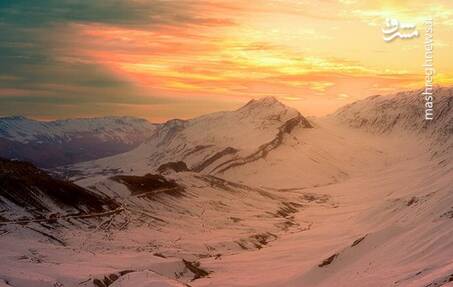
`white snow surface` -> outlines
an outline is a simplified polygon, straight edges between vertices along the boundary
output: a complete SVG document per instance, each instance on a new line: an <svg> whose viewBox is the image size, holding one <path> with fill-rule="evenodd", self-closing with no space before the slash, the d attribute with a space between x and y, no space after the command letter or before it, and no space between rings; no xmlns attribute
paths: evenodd
<svg viewBox="0 0 453 287"><path fill-rule="evenodd" d="M0 136L9 140L24 143L43 140L56 142L69 140L73 137L79 137L87 133L103 140L115 140L127 143L131 143L133 133L147 133L151 134L154 129L154 125L143 119L128 117L111 117L74 119L50 121L40 121L34 120L21 116L13 116L9 117L0 117Z"/></svg>
<svg viewBox="0 0 453 287"><path fill-rule="evenodd" d="M186 121L178 120L172 120L158 127L150 139L134 150L123 154L71 166L68 169L73 173L92 175L96 173L101 174L108 170L122 171L120 173L144 174L155 170L161 165L169 162L184 161L191 170L209 172L227 167L221 164L228 162L242 162L259 150L260 148L276 139L283 126L294 123L305 129L309 124L299 112L282 104L272 97L267 97L259 100L253 100L243 107L235 111L221 112L211 114Z"/></svg>
<svg viewBox="0 0 453 287"><path fill-rule="evenodd" d="M288 132L282 133L278 144L252 160L250 156L279 137L279 127L300 114L270 98L252 102L238 111L218 113L186 121L172 121L158 129L150 140L131 152L112 157L67 167L78 184L114 198L126 207L127 212L106 219L110 228L69 228L53 233L66 244L61 245L20 225L0 226L0 284L17 287L36 286L96 286L94 282L115 274L119 277L109 286L204 286L229 287L262 286L266 287L335 286L449 286L453 280L453 156L443 146L453 139L449 124L451 88L438 97L446 115L426 129L431 136L419 130L420 125L407 125L419 119L406 110L407 105L374 111L387 100L372 98L346 108L329 117L311 120L311 129L301 120ZM184 188L181 194L172 194L163 189L149 197L134 193L111 176L119 173L140 176L155 171L161 164L172 161L184 161L192 170L209 157L230 146L238 152L218 157L199 171L169 172L164 175ZM192 263L208 273L198 279L183 260ZM387 97L392 101L405 102L406 93ZM218 167L230 162L241 163L222 171ZM369 117L377 118L362 124L356 124ZM32 226L48 232L43 226ZM208 146L198 151L196 146Z"/></svg>

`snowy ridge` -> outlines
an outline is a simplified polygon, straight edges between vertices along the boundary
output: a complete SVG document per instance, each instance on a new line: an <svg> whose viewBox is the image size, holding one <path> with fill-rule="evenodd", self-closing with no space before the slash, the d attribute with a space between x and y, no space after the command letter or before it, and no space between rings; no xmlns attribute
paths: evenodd
<svg viewBox="0 0 453 287"><path fill-rule="evenodd" d="M434 98L434 119L430 121L425 120L424 99L422 95L423 90L417 90L402 92L386 96L377 95L369 97L363 100L355 102L340 109L332 115L335 119L345 123L352 127L364 129L376 133L389 133L394 131L401 132L410 132L418 134L424 134L432 137L436 140L444 140L453 136L453 87L436 87L433 92Z"/></svg>
<svg viewBox="0 0 453 287"><path fill-rule="evenodd" d="M16 116L0 118L0 157L30 161L41 167L47 168L105 157L128 151L142 143L154 130L156 126L142 119L127 117L114 117L62 120L47 122L38 121Z"/></svg>
<svg viewBox="0 0 453 287"><path fill-rule="evenodd" d="M151 133L155 126L145 120L131 117L113 117L93 118L73 119L50 121L47 122L34 120L21 116L13 116L9 117L0 117L0 137L13 141L24 143L28 143L34 141L46 141L61 142L70 140L74 137L79 137L88 132L104 141L113 140L120 141L126 143L133 143L135 138L146 133Z"/></svg>
<svg viewBox="0 0 453 287"><path fill-rule="evenodd" d="M243 165L263 157L270 151L280 145L285 134L291 133L293 129L302 128L312 128L311 124L297 111L284 105L271 96L260 100L253 100L238 110L211 114L185 121L181 120L172 120L158 127L151 137L139 147L127 153L74 166L68 169L77 172L96 174L104 170L119 170L123 173L143 174L147 172L157 170L160 165L172 162L183 161L192 170L205 173L214 172L222 172L233 166Z"/></svg>

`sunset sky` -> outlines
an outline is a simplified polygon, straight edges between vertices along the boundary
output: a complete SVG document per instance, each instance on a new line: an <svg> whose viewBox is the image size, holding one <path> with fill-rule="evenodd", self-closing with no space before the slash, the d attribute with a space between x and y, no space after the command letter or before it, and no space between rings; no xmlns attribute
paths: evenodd
<svg viewBox="0 0 453 287"><path fill-rule="evenodd" d="M434 82L443 85L453 85L453 1L327 0L320 1L284 0L243 1L237 0L164 1L124 0L106 1L44 0L40 1L2 0L0 4L0 116L20 114L39 119L48 119L113 115L132 115L159 122L172 118L188 118L210 112L237 108L252 98L274 96L289 105L297 108L305 115L322 115L333 111L338 107L366 96L422 87L424 83L423 71L424 51L424 19L432 16L434 23L434 64L437 71ZM405 40L398 39L389 43L384 42L381 29L387 16L416 24L421 37Z"/></svg>

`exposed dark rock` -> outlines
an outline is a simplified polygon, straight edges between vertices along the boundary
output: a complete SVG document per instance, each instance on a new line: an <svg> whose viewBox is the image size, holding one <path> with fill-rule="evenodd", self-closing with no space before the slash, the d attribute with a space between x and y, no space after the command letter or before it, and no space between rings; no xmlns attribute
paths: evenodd
<svg viewBox="0 0 453 287"><path fill-rule="evenodd" d="M429 284L424 286L425 287L438 287L443 286L449 283L449 282L453 282L453 273L448 275L447 275L437 279Z"/></svg>
<svg viewBox="0 0 453 287"><path fill-rule="evenodd" d="M324 267L331 264L339 255L338 253L335 254L327 258L321 262L318 266L319 267Z"/></svg>
<svg viewBox="0 0 453 287"><path fill-rule="evenodd" d="M360 243L365 239L367 235L364 236L356 240L352 243L351 247L355 247L356 246Z"/></svg>
<svg viewBox="0 0 453 287"><path fill-rule="evenodd" d="M415 197L413 197L407 202L407 206L410 206L418 202L418 198L414 196Z"/></svg>
<svg viewBox="0 0 453 287"><path fill-rule="evenodd" d="M198 145L193 148L193 149L189 151L185 154L184 153L184 158L185 158L193 154L203 150L207 148L214 146L212 145Z"/></svg>
<svg viewBox="0 0 453 287"><path fill-rule="evenodd" d="M29 227L29 229L30 229L48 238L52 241L56 242L62 245L62 246L66 246L66 243L51 234L49 234L47 233L34 228Z"/></svg>
<svg viewBox="0 0 453 287"><path fill-rule="evenodd" d="M277 210L276 215L276 216L286 218L290 215L298 212L298 208L302 207L302 205L297 203L291 202L281 202L282 206Z"/></svg>
<svg viewBox="0 0 453 287"><path fill-rule="evenodd" d="M229 217L229 219L233 221L235 223L237 223L241 221L243 219L236 217Z"/></svg>
<svg viewBox="0 0 453 287"><path fill-rule="evenodd" d="M244 250L248 250L247 246L246 246L242 240L238 241L235 241L235 242L240 248Z"/></svg>
<svg viewBox="0 0 453 287"><path fill-rule="evenodd" d="M268 244L268 243L277 239L277 237L276 235L269 232L265 232L267 233L263 233L252 235L251 238L255 240L258 244L256 245L258 249L260 249L264 246Z"/></svg>
<svg viewBox="0 0 453 287"><path fill-rule="evenodd" d="M285 135L291 133L293 129L299 126L306 128L312 128L312 126L302 115L298 113L296 117L292 118L287 121L280 127L278 132L275 138L271 141L260 146L257 151L243 158L235 159L230 160L223 163L215 168L213 172L221 173L231 168L244 165L248 163L253 162L266 157L268 153L279 146L283 141Z"/></svg>
<svg viewBox="0 0 453 287"><path fill-rule="evenodd" d="M200 179L210 184L212 187L220 189L231 192L249 191L258 193L259 194L264 197L267 197L271 199L276 199L276 197L270 193L264 190L259 188L251 187L247 185L226 180L212 175L203 175L201 176L196 176L196 178Z"/></svg>
<svg viewBox="0 0 453 287"><path fill-rule="evenodd" d="M446 218L453 219L453 208L452 206L451 210L444 213L439 217L443 218Z"/></svg>
<svg viewBox="0 0 453 287"><path fill-rule="evenodd" d="M309 202L314 202L319 204L323 203L327 203L325 202L329 201L329 196L324 194L309 193L305 193L302 195L302 199Z"/></svg>
<svg viewBox="0 0 453 287"><path fill-rule="evenodd" d="M183 196L184 192L184 187L178 184L173 180L167 180L164 176L156 174L147 174L143 176L134 176L120 175L112 177L112 179L125 185L126 185L131 192L132 195L137 196L146 197L152 199L159 194L163 194L172 196L177 197Z"/></svg>
<svg viewBox="0 0 453 287"><path fill-rule="evenodd" d="M6 202L10 202L34 215L35 218L46 216L51 212L55 212L54 205L62 209L57 211L71 210L72 213L77 212L80 214L85 214L93 212L102 212L111 209L116 209L119 205L112 200L94 193L70 182L54 178L49 175L45 172L26 162L9 160L0 158L0 206L4 209L14 212Z"/></svg>
<svg viewBox="0 0 453 287"><path fill-rule="evenodd" d="M163 258L167 258L167 257L160 253L156 253L158 252L152 254L154 255L154 256Z"/></svg>
<svg viewBox="0 0 453 287"><path fill-rule="evenodd" d="M93 285L97 287L108 287L110 286L121 277L129 273L136 272L132 270L125 270L117 273L113 273L103 276L105 277L101 279L97 278L93 279Z"/></svg>
<svg viewBox="0 0 453 287"><path fill-rule="evenodd" d="M197 279L202 278L208 276L211 272L205 270L201 268L200 267L200 263L196 261L192 262L191 262L184 259L182 260L186 268L194 274L194 276L192 280L193 281Z"/></svg>
<svg viewBox="0 0 453 287"><path fill-rule="evenodd" d="M239 240L235 241L235 242L241 249L246 250L252 250L261 249L271 242L277 240L278 236L272 233L268 232L262 232L264 233L260 233L252 235L246 238L242 238Z"/></svg>
<svg viewBox="0 0 453 287"><path fill-rule="evenodd" d="M205 160L193 168L194 171L199 172L200 172L213 163L219 159L227 155L235 154L239 151L236 149L231 147L227 147L221 151L216 153Z"/></svg>
<svg viewBox="0 0 453 287"><path fill-rule="evenodd" d="M135 272L132 270L122 270L124 271L120 271L119 274L121 276L123 276L129 273Z"/></svg>
<svg viewBox="0 0 453 287"><path fill-rule="evenodd" d="M94 279L93 281L93 285L95 285L97 287L108 287L99 279Z"/></svg>
<svg viewBox="0 0 453 287"><path fill-rule="evenodd" d="M160 173L163 173L169 171L179 172L190 171L185 162L181 161L176 161L178 162L170 162L160 165L158 169L156 170Z"/></svg>

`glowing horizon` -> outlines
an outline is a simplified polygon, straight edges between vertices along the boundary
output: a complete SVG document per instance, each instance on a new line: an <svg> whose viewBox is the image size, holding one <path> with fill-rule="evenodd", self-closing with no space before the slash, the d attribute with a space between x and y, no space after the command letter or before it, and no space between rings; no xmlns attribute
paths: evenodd
<svg viewBox="0 0 453 287"><path fill-rule="evenodd" d="M95 2L70 8L53 1L44 1L33 8L19 1L0 5L0 19L4 67L0 72L0 115L18 114L45 119L127 114L146 118L152 121L162 121L173 118L188 118L214 111L236 108L252 98L272 96L298 109L305 115L324 115L347 103L375 94L385 94L401 90L421 88L424 82L423 69L423 19L431 16L434 21L434 59L436 71L435 84L453 85L453 67L449 66L453 59L450 52L453 40L448 34L452 27L453 4L443 1L427 4L422 1L366 1L345 0L312 2L286 0L255 3L248 1L204 1L120 1L115 5ZM382 38L381 26L387 16L416 23L421 35L415 39L385 43ZM61 6L75 11L62 12Z"/></svg>

